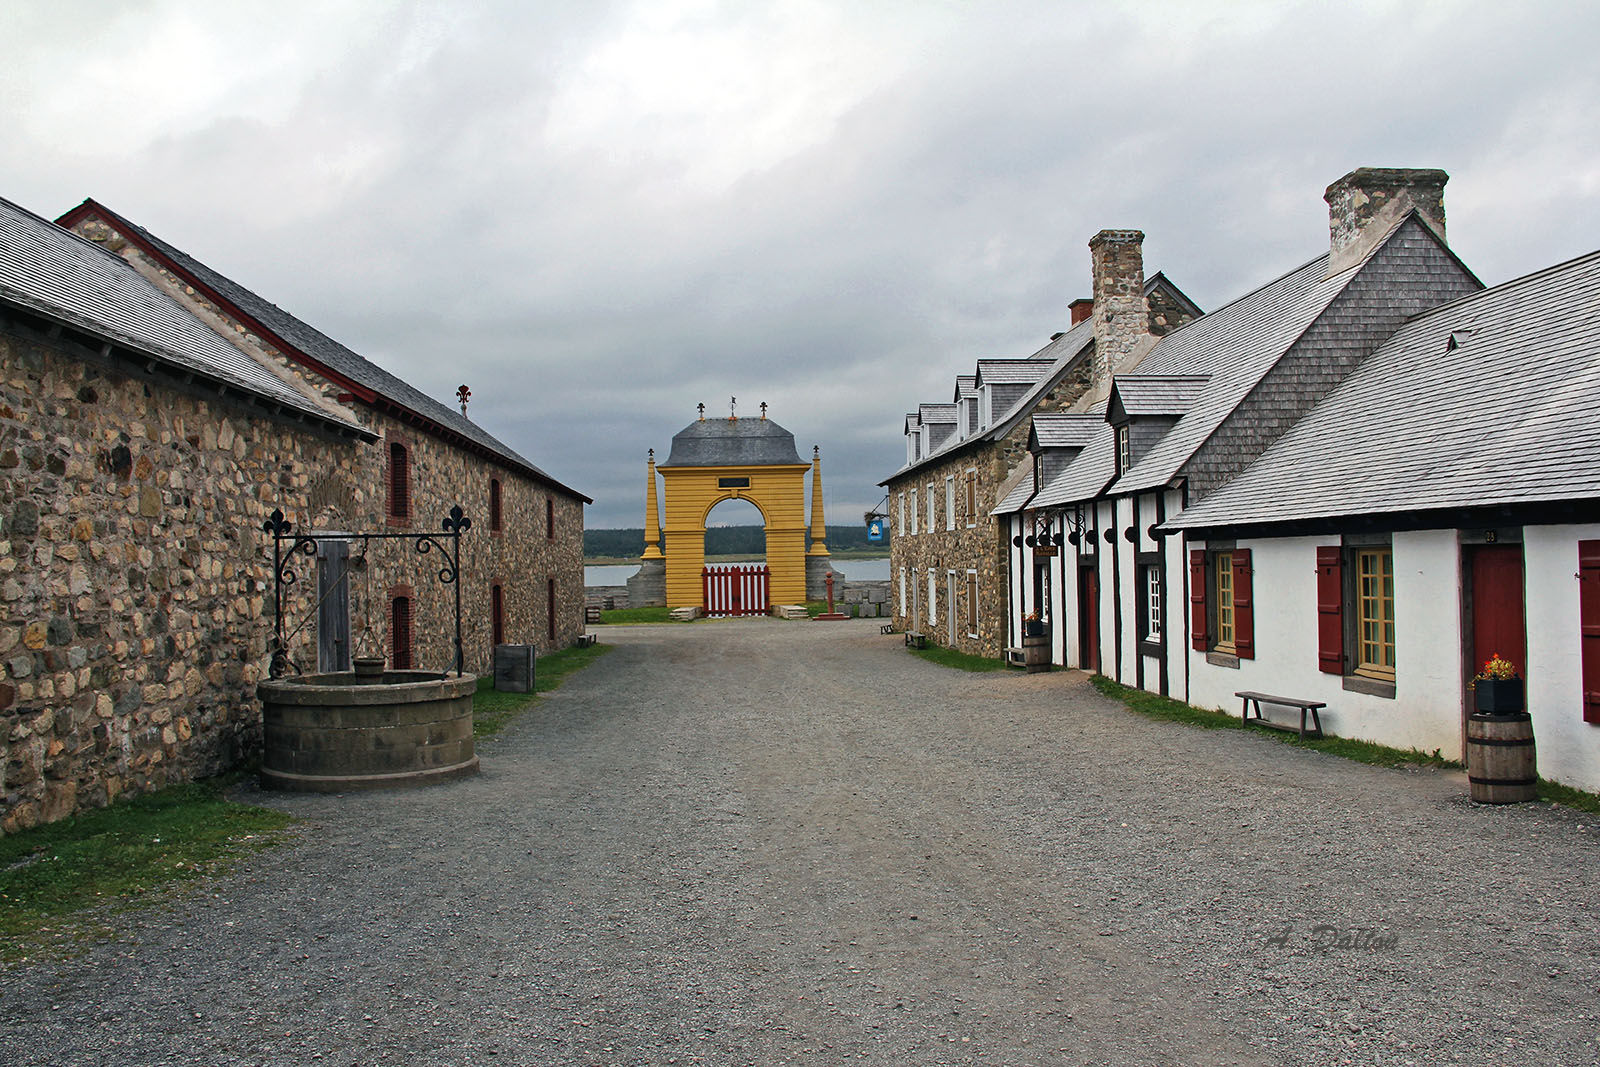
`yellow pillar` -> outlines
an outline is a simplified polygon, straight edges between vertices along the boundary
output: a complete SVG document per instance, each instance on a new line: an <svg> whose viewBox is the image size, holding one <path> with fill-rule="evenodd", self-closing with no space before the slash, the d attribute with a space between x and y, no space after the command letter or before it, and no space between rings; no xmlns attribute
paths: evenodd
<svg viewBox="0 0 1600 1067"><path fill-rule="evenodd" d="M813 453L811 499L811 544L808 555L813 556L830 556L826 544L826 530L820 468L820 447L814 446Z"/></svg>
<svg viewBox="0 0 1600 1067"><path fill-rule="evenodd" d="M654 448L649 449L647 493L647 510L644 534L645 545L642 559L661 559L663 555L660 545L660 532L657 496L657 479L654 461Z"/></svg>

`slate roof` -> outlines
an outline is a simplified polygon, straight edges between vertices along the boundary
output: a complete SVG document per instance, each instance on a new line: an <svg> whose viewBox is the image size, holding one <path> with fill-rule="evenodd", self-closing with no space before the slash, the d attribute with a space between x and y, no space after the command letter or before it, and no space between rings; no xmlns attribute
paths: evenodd
<svg viewBox="0 0 1600 1067"><path fill-rule="evenodd" d="M1113 381L1112 394L1120 404L1124 412L1130 416L1161 415L1184 415L1209 381L1209 375L1147 375L1136 372L1119 376Z"/></svg>
<svg viewBox="0 0 1600 1067"><path fill-rule="evenodd" d="M925 425L940 424L954 424L957 420L957 406L953 402L944 404L920 404L918 414L921 424Z"/></svg>
<svg viewBox="0 0 1600 1067"><path fill-rule="evenodd" d="M1095 405L1088 416L1100 424L1087 443L1064 471L1046 484L1031 503L1032 508L1088 500L1102 492L1115 475L1115 438L1113 428L1104 422L1105 404ZM1008 497L993 509L992 514L1004 514L1016 511L1021 507L1021 501Z"/></svg>
<svg viewBox="0 0 1600 1067"><path fill-rule="evenodd" d="M425 394L306 323L167 242L89 198L62 218L64 225L80 212L91 212L115 223L118 230L167 262L179 275L185 275L289 346L291 359L297 352L360 387L425 420L467 439L510 465L563 492L592 504L591 499L558 481L459 412Z"/></svg>
<svg viewBox="0 0 1600 1067"><path fill-rule="evenodd" d="M957 402L977 394L976 381L976 375L958 375L955 380L955 386L953 401Z"/></svg>
<svg viewBox="0 0 1600 1067"><path fill-rule="evenodd" d="M695 421L674 436L668 460L657 467L749 466L801 464L793 434L767 418L713 418Z"/></svg>
<svg viewBox="0 0 1600 1067"><path fill-rule="evenodd" d="M1132 374L1117 376L1117 385L1134 378L1205 374L1208 380L1190 394L1188 412L1109 488L1112 493L1129 493L1165 485L1176 476L1184 463L1359 272L1359 264L1327 277L1328 255L1324 253L1297 269L1163 337Z"/></svg>
<svg viewBox="0 0 1600 1067"><path fill-rule="evenodd" d="M977 364L976 382L980 386L986 384L1034 384L1049 372L1050 364L1036 355L1025 359L980 359Z"/></svg>
<svg viewBox="0 0 1600 1067"><path fill-rule="evenodd" d="M118 256L9 201L0 198L0 299L38 314L153 357L167 364L367 438L375 436L355 422L328 410L204 325L179 303Z"/></svg>
<svg viewBox="0 0 1600 1067"><path fill-rule="evenodd" d="M1410 321L1234 480L1166 524L1183 529L1438 509L1600 499L1600 252L1596 252L1439 307Z"/></svg>
<svg viewBox="0 0 1600 1067"><path fill-rule="evenodd" d="M1032 442L1040 448L1081 448L1090 443L1096 432L1102 429L1105 425L1103 416L1083 413L1035 414L1031 427Z"/></svg>

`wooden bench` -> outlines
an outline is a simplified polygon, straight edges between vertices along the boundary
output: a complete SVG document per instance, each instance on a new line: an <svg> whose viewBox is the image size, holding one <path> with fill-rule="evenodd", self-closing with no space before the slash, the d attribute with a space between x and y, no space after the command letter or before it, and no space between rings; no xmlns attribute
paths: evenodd
<svg viewBox="0 0 1600 1067"><path fill-rule="evenodd" d="M1015 648L1009 647L1004 649L1004 659L1008 666L1022 667L1026 667L1027 663L1026 656L1026 650L1019 647Z"/></svg>
<svg viewBox="0 0 1600 1067"><path fill-rule="evenodd" d="M1243 719L1246 724L1296 733L1302 738L1323 738L1323 733L1320 723L1319 710L1327 707L1326 703L1279 696L1251 691L1241 691L1234 694L1243 699ZM1293 724L1281 723L1266 719L1262 712L1262 704L1300 709L1300 723L1297 729ZM1308 714L1312 724L1311 731L1306 730Z"/></svg>
<svg viewBox="0 0 1600 1067"><path fill-rule="evenodd" d="M924 633L907 631L904 636L905 646L917 649L927 649L927 637Z"/></svg>
<svg viewBox="0 0 1600 1067"><path fill-rule="evenodd" d="M585 633L578 636L575 643L577 648L586 648L594 646L597 642L597 635L590 633Z"/></svg>
<svg viewBox="0 0 1600 1067"><path fill-rule="evenodd" d="M597 624L601 622L601 607L597 605L586 605L585 610L585 618L586 624Z"/></svg>
<svg viewBox="0 0 1600 1067"><path fill-rule="evenodd" d="M892 622L880 624L880 634L889 635L894 633L894 628Z"/></svg>

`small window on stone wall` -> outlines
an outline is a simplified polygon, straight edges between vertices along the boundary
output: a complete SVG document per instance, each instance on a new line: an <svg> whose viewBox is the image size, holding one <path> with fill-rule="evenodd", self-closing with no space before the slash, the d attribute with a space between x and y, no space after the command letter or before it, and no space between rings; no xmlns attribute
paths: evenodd
<svg viewBox="0 0 1600 1067"><path fill-rule="evenodd" d="M412 599L405 595L396 595L391 600L390 622L392 667L396 670L412 669Z"/></svg>
<svg viewBox="0 0 1600 1067"><path fill-rule="evenodd" d="M555 641L557 633L556 588L556 581L555 577L548 577L547 582L547 634L550 641Z"/></svg>
<svg viewBox="0 0 1600 1067"><path fill-rule="evenodd" d="M497 534L502 532L502 516L501 483L498 478L492 478L490 482L490 494L489 505L491 533Z"/></svg>
<svg viewBox="0 0 1600 1067"><path fill-rule="evenodd" d="M505 627L503 586L499 583L495 583L491 589L492 635L492 642L496 646L506 643L505 636Z"/></svg>
<svg viewBox="0 0 1600 1067"><path fill-rule="evenodd" d="M547 540L555 540L553 498L546 498Z"/></svg>
<svg viewBox="0 0 1600 1067"><path fill-rule="evenodd" d="M389 442L387 496L387 516L391 523L400 523L411 519L409 466L409 450L405 444L398 442Z"/></svg>

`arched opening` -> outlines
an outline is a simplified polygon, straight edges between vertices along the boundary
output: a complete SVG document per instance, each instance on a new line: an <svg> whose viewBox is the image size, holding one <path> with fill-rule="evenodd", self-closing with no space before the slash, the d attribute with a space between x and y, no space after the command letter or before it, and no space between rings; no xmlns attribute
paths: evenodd
<svg viewBox="0 0 1600 1067"><path fill-rule="evenodd" d="M704 537L704 550L706 563L766 563L766 519L760 508L750 501L742 498L728 498L712 506L706 515Z"/></svg>

